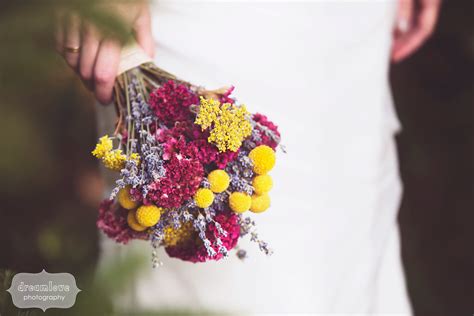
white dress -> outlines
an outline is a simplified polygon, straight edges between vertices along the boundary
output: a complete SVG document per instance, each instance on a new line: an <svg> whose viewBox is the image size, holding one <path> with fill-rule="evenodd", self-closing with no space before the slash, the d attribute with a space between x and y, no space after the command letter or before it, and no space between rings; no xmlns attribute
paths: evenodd
<svg viewBox="0 0 474 316"><path fill-rule="evenodd" d="M155 270L147 269L137 281L134 306L146 308L173 308L257 314L326 313L394 314L411 315L402 269L397 221L401 190L394 140L399 124L394 112L388 82L389 53L396 6L394 1L347 1L327 0L301 2L281 1L160 1L154 5L154 33L157 43L156 61L159 66L189 81L211 88L232 84L236 86L235 95L250 111L264 113L279 126L288 154L279 153L276 167L272 173L275 184L271 193L272 206L267 212L252 216L257 221L259 235L270 243L275 252L271 258L261 254L254 243L244 242L239 247L247 249L250 257L243 263L233 256L219 262L194 264L168 258L164 252L160 253L165 266ZM137 247L149 254L149 244L139 242L130 247L120 247L122 252Z"/></svg>

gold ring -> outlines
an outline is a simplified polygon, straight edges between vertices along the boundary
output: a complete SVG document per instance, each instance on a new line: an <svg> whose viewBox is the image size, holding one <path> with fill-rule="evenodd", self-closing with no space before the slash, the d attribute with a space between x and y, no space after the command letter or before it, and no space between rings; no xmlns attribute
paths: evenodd
<svg viewBox="0 0 474 316"><path fill-rule="evenodd" d="M64 47L65 52L72 53L78 53L80 51L80 47Z"/></svg>

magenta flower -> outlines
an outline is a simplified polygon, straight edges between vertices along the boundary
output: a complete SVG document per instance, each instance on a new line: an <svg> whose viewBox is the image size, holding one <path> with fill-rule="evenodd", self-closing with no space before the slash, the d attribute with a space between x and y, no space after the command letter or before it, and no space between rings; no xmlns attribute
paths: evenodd
<svg viewBox="0 0 474 316"><path fill-rule="evenodd" d="M280 134L278 130L278 127L272 122L264 115L257 113L252 116L254 121L268 128L270 130L278 137L280 137ZM257 124L255 128L259 130L261 135L262 140L256 143L257 146L262 145L266 145L270 147L275 150L279 143L267 135L265 133L262 128L257 125L259 124Z"/></svg>
<svg viewBox="0 0 474 316"><path fill-rule="evenodd" d="M143 232L137 232L133 230L128 226L127 221L127 210L122 209L111 200L106 199L102 202L99 209L99 213L97 221L97 227L103 231L108 237L115 240L120 243L127 244L129 240L134 239L148 239L148 235Z"/></svg>
<svg viewBox="0 0 474 316"><path fill-rule="evenodd" d="M199 97L186 86L182 84L178 84L171 80L170 80L150 94L149 104L151 109L152 109L159 120L168 126L172 126L176 121L182 121L191 120L192 115L193 115L189 108L192 104L199 104Z"/></svg>
<svg viewBox="0 0 474 316"><path fill-rule="evenodd" d="M233 249L236 245L240 235L240 226L238 222L238 218L236 214L230 211L228 212L219 214L214 217L214 220L221 225L222 229L227 232L227 236L220 235L214 223L207 224L206 236L211 243L211 247L218 253L214 256L209 256L207 250L198 236L196 232L193 237L187 240L180 242L174 246L169 246L165 248L166 251L169 256L196 263L199 262L204 262L210 260L219 260L223 258L223 254L218 252L218 248L215 244L217 235L220 239L223 246L228 250Z"/></svg>

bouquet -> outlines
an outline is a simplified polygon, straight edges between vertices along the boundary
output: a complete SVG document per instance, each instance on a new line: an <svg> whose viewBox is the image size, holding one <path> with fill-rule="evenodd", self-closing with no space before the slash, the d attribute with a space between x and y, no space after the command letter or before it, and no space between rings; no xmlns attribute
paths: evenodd
<svg viewBox="0 0 474 316"><path fill-rule="evenodd" d="M267 243L259 238L255 228L255 221L243 214L248 212L259 213L266 211L270 205L269 192L273 184L270 172L276 163L275 151L280 141L280 134L276 126L263 115L249 113L244 105L240 104L231 95L233 87L210 90L188 83L161 69L135 51L128 56L135 64L118 76L114 89L117 118L116 127L112 134L101 137L92 153L107 168L117 172L117 180L109 198L101 203L97 225L109 237L124 244L133 239L149 240L153 248L152 257L153 267L161 264L157 257L156 248L163 246L169 256L192 262L204 262L210 260L218 260L228 255L231 249L237 249L237 257L246 258L245 250L236 248L239 239L247 235L269 256L272 252Z"/></svg>

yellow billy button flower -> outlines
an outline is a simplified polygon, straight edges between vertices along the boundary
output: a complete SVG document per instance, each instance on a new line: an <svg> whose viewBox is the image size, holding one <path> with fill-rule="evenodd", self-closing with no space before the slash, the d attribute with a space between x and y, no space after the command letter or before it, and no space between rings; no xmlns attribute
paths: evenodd
<svg viewBox="0 0 474 316"><path fill-rule="evenodd" d="M109 135L104 135L106 136L101 137L95 148L92 152L92 155L96 157L97 158L102 159L106 154L112 150L113 146L112 140L107 136Z"/></svg>
<svg viewBox="0 0 474 316"><path fill-rule="evenodd" d="M255 213L259 213L263 212L269 208L270 204L270 199L269 195L266 193L262 195L253 195L251 199L251 204L250 211L254 212Z"/></svg>
<svg viewBox="0 0 474 316"><path fill-rule="evenodd" d="M210 186L211 191L215 193L220 193L224 191L228 188L230 182L230 178L228 174L223 170L221 170L217 169L209 173L208 178L208 179Z"/></svg>
<svg viewBox="0 0 474 316"><path fill-rule="evenodd" d="M124 208L128 210L134 209L138 206L138 202L132 199L131 195L130 194L130 188L128 185L127 187L120 189L117 196L119 204Z"/></svg>
<svg viewBox="0 0 474 316"><path fill-rule="evenodd" d="M229 205L232 210L237 213L242 213L250 209L251 203L251 197L248 195L244 193L240 192L233 192L229 197Z"/></svg>
<svg viewBox="0 0 474 316"><path fill-rule="evenodd" d="M210 206L213 202L214 200L214 196L213 192L209 189L205 188L201 188L196 191L196 192L194 196L194 200L197 206L201 208L206 208Z"/></svg>
<svg viewBox="0 0 474 316"><path fill-rule="evenodd" d="M136 219L136 213L134 210L130 210L128 213L127 218L127 222L130 228L134 230L134 231L141 232L147 229L147 227L139 224Z"/></svg>
<svg viewBox="0 0 474 316"><path fill-rule="evenodd" d="M253 164L253 168L254 172L260 175L265 174L271 170L275 166L276 156L274 150L270 147L266 145L261 145L256 147L249 153L249 157Z"/></svg>
<svg viewBox="0 0 474 316"><path fill-rule="evenodd" d="M252 185L256 194L261 195L270 191L273 185L273 183L272 179L270 175L264 174L266 175L259 175L253 178Z"/></svg>
<svg viewBox="0 0 474 316"><path fill-rule="evenodd" d="M157 224L161 216L161 214L162 208L160 208L154 205L142 205L137 209L136 214L136 218L138 223L143 226L148 227L155 226L153 225Z"/></svg>

